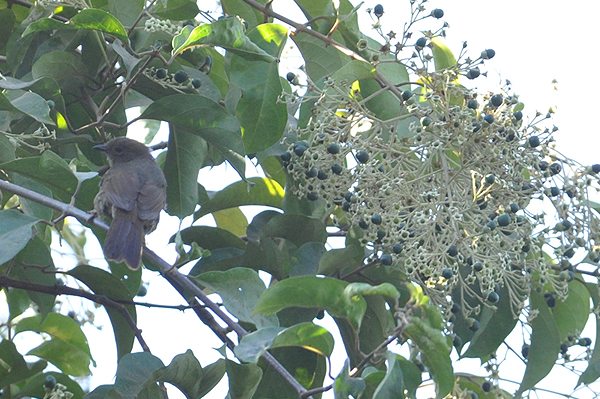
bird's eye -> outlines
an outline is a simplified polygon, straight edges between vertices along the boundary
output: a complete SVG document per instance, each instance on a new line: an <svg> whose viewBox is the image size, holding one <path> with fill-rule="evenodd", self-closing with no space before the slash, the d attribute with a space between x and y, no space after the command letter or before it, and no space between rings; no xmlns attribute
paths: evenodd
<svg viewBox="0 0 600 399"><path fill-rule="evenodd" d="M115 147L115 153L119 154L123 151L121 147Z"/></svg>

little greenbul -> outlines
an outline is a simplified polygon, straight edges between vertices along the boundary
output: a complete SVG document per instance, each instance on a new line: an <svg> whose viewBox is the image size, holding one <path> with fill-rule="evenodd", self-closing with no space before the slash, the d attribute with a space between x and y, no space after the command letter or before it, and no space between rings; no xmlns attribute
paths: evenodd
<svg viewBox="0 0 600 399"><path fill-rule="evenodd" d="M103 176L100 185L100 189L94 200L95 212L102 217L113 218L104 243L104 254L107 259L119 262L124 261L131 269L136 270L140 266L142 250L145 242L145 235L155 230L159 220L160 212L164 208L166 200L166 180L162 171L144 144L124 137L118 137L102 145L95 146L94 149L104 151L107 155L110 167Z"/></svg>

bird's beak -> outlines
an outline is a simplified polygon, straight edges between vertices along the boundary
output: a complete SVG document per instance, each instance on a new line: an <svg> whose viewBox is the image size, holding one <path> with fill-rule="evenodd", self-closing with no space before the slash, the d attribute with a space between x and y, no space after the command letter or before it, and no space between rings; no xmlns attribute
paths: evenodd
<svg viewBox="0 0 600 399"><path fill-rule="evenodd" d="M93 147L94 151L95 150L106 152L107 150L106 146L103 143L102 145L98 145Z"/></svg>

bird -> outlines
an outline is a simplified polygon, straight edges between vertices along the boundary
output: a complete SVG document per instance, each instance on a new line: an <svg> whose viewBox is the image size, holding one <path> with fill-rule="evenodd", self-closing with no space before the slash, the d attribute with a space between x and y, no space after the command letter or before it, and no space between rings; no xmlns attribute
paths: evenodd
<svg viewBox="0 0 600 399"><path fill-rule="evenodd" d="M93 149L105 152L108 159L109 167L101 179L99 192L94 199L95 214L112 220L104 244L103 251L106 259L118 262L125 262L130 269L136 270L140 267L142 250L145 244L145 235L155 230L159 221L160 213L166 203L166 180L163 172L150 153L149 148L140 142L124 137L117 137L101 145L94 146Z"/></svg>

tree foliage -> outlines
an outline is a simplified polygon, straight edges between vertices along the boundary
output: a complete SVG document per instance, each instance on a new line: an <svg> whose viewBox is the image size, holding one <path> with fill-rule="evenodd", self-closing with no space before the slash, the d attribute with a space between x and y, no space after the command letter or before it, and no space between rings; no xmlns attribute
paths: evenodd
<svg viewBox="0 0 600 399"><path fill-rule="evenodd" d="M599 204L589 199L599 182L600 165L582 166L553 149L551 111L528 116L509 82L495 92L476 92L471 81L485 78L485 67L496 54L492 49L452 52L444 43L443 10L426 10L425 1L405 2L410 11L401 31L382 32L383 6L365 10L346 1L295 1L307 24L253 0L222 0L222 15L216 20L193 1L44 0L34 3L0 0L0 195L0 283L10 311L0 341L0 388L6 397L85 396L76 378L88 376L94 360L80 325L62 310L60 297L82 298L104 306L112 323L119 361L116 380L85 394L88 399L143 396L161 398L166 382L175 386L189 399L204 397L227 375L230 398L316 397L332 389L336 398L414 398L431 379L438 398L518 397L532 390L558 363L585 362L577 385L593 383L600 375L599 352L581 332L599 304L596 271L600 259ZM196 222L173 236L179 259L171 266L146 247L143 264L169 282L223 342L223 358L203 368L190 350L176 356L168 366L150 353L137 324L134 298L141 293L141 270L131 271L123 264L91 265L85 257L86 235L74 232L66 216L78 217L102 243L107 225L89 215L105 161L92 146L126 133L142 120L151 143L161 123L168 128L168 141L154 145L168 182L166 212L183 220L189 216ZM507 354L526 367L521 382L505 384L498 353L513 330L522 330L522 346ZM200 169L228 163L241 179L217 192L209 192L197 181ZM314 321L327 315L340 332L347 359L332 383L326 379L334 347L333 332ZM49 245L59 237L72 248L79 264L71 270L52 259ZM303 66L285 75L280 60L290 39L300 52ZM13 339L25 330L43 335L45 341L25 354L18 352ZM455 373L456 357L481 359L488 375ZM370 13L377 38L366 36L359 28L358 13ZM250 205L269 207L248 221L240 207ZM265 173L260 177L246 177L248 158ZM200 225L196 220L213 214L217 227ZM136 339L145 352L131 353ZM204 293L218 293L219 305ZM25 355L39 359L28 364Z"/></svg>

